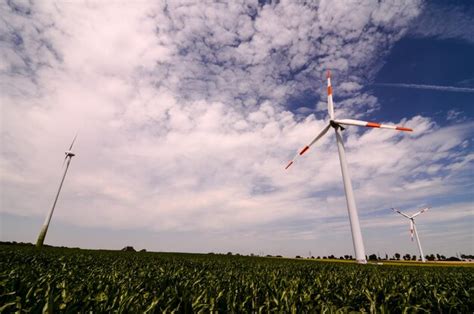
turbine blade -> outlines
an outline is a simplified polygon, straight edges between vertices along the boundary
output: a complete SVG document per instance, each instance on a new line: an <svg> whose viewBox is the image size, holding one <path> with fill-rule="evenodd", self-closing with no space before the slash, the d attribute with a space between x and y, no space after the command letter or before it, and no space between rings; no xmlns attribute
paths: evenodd
<svg viewBox="0 0 474 314"><path fill-rule="evenodd" d="M389 129L401 131L410 131L408 132L414 131L410 128L408 128L401 126L390 125L364 121L351 119L341 119L339 120L334 120L335 123L345 125L350 125L368 127Z"/></svg>
<svg viewBox="0 0 474 314"><path fill-rule="evenodd" d="M425 207L427 208L424 208L419 211L413 215L412 214L412 218L414 218L422 213L426 212L429 208L430 210L430 207Z"/></svg>
<svg viewBox="0 0 474 314"><path fill-rule="evenodd" d="M411 218L411 217L397 209L393 208L392 209L393 211L398 213L403 216L409 219Z"/></svg>
<svg viewBox="0 0 474 314"><path fill-rule="evenodd" d="M334 107L332 95L331 77L331 73L330 70L327 70L327 76L326 74L327 80L327 87L328 101L327 99L328 105L328 113L330 120L333 120L334 118Z"/></svg>
<svg viewBox="0 0 474 314"><path fill-rule="evenodd" d="M286 169L287 169L295 162L298 157L302 155L317 141L327 133L330 127L330 124L328 124L310 143L298 152L297 152L293 158L287 165L285 168Z"/></svg>
<svg viewBox="0 0 474 314"><path fill-rule="evenodd" d="M70 152L72 148L76 139L78 134L76 132L76 135L74 137L72 142L71 143L70 148L69 146L69 150Z"/></svg>
<svg viewBox="0 0 474 314"><path fill-rule="evenodd" d="M62 167L63 169L68 156L66 155L63 161Z"/></svg>
<svg viewBox="0 0 474 314"><path fill-rule="evenodd" d="M414 239L414 225L413 220L410 220L410 231L411 241L415 240Z"/></svg>

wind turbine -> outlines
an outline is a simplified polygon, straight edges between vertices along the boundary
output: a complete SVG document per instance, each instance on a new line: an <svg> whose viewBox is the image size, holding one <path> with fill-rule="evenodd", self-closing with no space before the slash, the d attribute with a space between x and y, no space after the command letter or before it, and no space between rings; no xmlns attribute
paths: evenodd
<svg viewBox="0 0 474 314"><path fill-rule="evenodd" d="M76 134L69 148L65 153L65 157L63 163L63 168L65 163L66 164L62 178L56 195L51 209L44 222L38 237L36 245L39 248L43 246L44 241L55 207L62 187L68 168L72 158L76 155L71 151L75 141L78 135Z"/></svg>
<svg viewBox="0 0 474 314"><path fill-rule="evenodd" d="M410 216L404 213L397 209L393 208L392 209L393 211L398 213L406 218L410 220L410 231L411 239L413 242L413 236L415 235L417 242L418 247L422 262L426 262L422 249L418 234L416 229L416 225L414 219L415 217L428 210L431 207L427 207L420 210L416 213Z"/></svg>
<svg viewBox="0 0 474 314"><path fill-rule="evenodd" d="M412 131L412 129L404 127L382 124L351 119L335 119L334 106L332 96L331 73L328 69L327 74L328 112L330 121L317 136L306 146L298 152L285 168L286 170L295 162L296 158L304 154L312 145L326 134L331 127L335 130L336 139L338 150L341 169L342 174L351 229L354 249L357 262L363 264L367 263L361 230L355 201L352 187L347 164L345 151L341 133L344 129L343 125L347 125L362 126L376 128L383 128L404 131Z"/></svg>

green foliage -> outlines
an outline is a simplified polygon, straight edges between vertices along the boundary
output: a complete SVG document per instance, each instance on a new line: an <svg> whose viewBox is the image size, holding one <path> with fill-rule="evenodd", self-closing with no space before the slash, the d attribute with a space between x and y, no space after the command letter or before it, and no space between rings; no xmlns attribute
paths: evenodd
<svg viewBox="0 0 474 314"><path fill-rule="evenodd" d="M423 312L472 313L474 309L473 268L461 267L421 267L365 265L272 258L246 257L233 255L212 255L135 252L98 251L51 248L39 250L32 247L0 246L0 313L18 312L139 312L150 313L173 312L337 312Z"/></svg>

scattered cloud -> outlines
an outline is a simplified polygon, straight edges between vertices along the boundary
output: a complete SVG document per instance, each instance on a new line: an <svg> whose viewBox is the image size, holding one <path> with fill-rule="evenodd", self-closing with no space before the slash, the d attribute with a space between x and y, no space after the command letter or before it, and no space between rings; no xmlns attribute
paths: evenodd
<svg viewBox="0 0 474 314"><path fill-rule="evenodd" d="M462 111L459 111L455 109L452 109L447 112L446 118L448 121L461 122L466 120L466 118Z"/></svg>
<svg viewBox="0 0 474 314"><path fill-rule="evenodd" d="M432 2L425 6L423 11L411 25L409 32L409 36L422 37L432 37L440 39L461 39L474 44L474 25L473 20L474 12L474 8L471 4L467 2L463 4L458 2L454 3L438 3Z"/></svg>

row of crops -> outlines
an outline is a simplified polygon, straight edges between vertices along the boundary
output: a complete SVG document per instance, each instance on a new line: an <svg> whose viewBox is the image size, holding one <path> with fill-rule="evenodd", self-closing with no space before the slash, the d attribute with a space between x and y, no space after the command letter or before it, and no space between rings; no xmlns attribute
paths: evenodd
<svg viewBox="0 0 474 314"><path fill-rule="evenodd" d="M286 259L211 255L101 251L48 248L37 250L32 247L0 246L0 312L83 312L91 310L95 312L205 312L336 312L364 311L369 312L415 312L472 313L474 309L474 269L470 267L421 267L362 265Z"/></svg>

